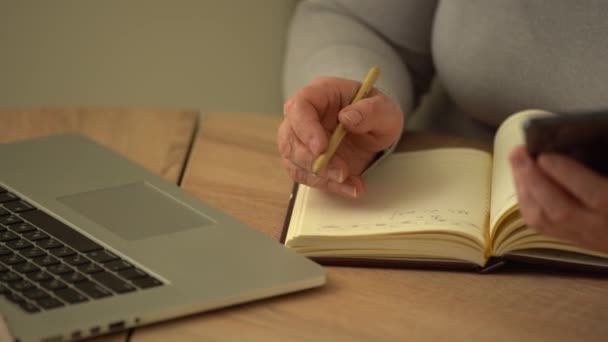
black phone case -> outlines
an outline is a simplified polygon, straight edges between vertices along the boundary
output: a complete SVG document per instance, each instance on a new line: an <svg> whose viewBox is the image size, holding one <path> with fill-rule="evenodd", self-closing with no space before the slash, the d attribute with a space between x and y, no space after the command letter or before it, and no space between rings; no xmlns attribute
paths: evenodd
<svg viewBox="0 0 608 342"><path fill-rule="evenodd" d="M556 153L572 157L601 174L608 176L608 111L603 112L591 112L564 114L546 117L532 118L525 123L524 127L527 149L534 158L543 153Z"/></svg>

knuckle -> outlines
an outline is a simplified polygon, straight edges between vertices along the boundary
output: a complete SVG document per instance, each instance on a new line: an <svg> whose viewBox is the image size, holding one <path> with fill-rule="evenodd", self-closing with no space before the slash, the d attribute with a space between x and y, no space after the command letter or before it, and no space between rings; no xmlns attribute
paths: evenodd
<svg viewBox="0 0 608 342"><path fill-rule="evenodd" d="M277 139L277 144L280 155L286 158L291 154L291 148L292 144L289 130L288 123L284 120L278 130Z"/></svg>
<svg viewBox="0 0 608 342"><path fill-rule="evenodd" d="M290 157L291 153L291 144L288 139L284 138L285 139L280 139L278 143L278 146L280 154L282 157L286 158Z"/></svg>
<svg viewBox="0 0 608 342"><path fill-rule="evenodd" d="M288 114L292 109L297 100L296 95L297 97L297 94L292 96L286 100L283 106L283 115L285 116L289 115Z"/></svg>

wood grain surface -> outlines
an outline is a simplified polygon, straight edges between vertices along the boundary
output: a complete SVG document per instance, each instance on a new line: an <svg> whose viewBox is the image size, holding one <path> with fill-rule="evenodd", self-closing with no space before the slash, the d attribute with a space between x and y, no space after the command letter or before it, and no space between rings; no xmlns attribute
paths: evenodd
<svg viewBox="0 0 608 342"><path fill-rule="evenodd" d="M0 144L31 138L64 133L81 133L106 146L173 182L177 182L184 166L191 140L196 127L197 113L186 111L160 111L132 109L0 109ZM121 342L126 340L127 333L123 332L106 336L102 336L91 340L97 342Z"/></svg>
<svg viewBox="0 0 608 342"><path fill-rule="evenodd" d="M429 270L379 269L329 267L329 283L323 288L188 317L137 329L131 341L188 341L395 341L515 341L605 341L608 337L608 282L604 277L509 266L493 274L483 274ZM292 184L281 165L275 142L280 117L247 113L220 113L207 115L202 121L182 186L210 205L224 210L256 229L278 240ZM469 146L468 142L455 138L445 138L418 133L407 133L400 149L405 150L443 146Z"/></svg>

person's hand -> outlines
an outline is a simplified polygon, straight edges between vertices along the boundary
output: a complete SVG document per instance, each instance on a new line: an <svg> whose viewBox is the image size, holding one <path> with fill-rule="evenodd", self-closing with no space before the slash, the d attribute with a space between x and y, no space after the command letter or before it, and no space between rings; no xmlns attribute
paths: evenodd
<svg viewBox="0 0 608 342"><path fill-rule="evenodd" d="M11 334L5 320L4 316L0 312L0 341L5 342L10 342L14 341L14 339Z"/></svg>
<svg viewBox="0 0 608 342"><path fill-rule="evenodd" d="M512 151L510 158L519 204L524 219L531 227L544 234L572 242L582 247L602 252L608 252L608 178L603 177L570 158L554 154L541 155L536 162L528 154L524 146L519 146Z"/></svg>
<svg viewBox="0 0 608 342"><path fill-rule="evenodd" d="M277 142L284 166L290 175L296 182L354 198L361 196L366 189L360 175L373 160L377 153L387 148L398 140L403 124L403 114L397 104L390 98L376 89L372 90L366 98L352 105L349 104L360 86L359 82L345 79L324 77L316 79L289 98L284 105L284 119L278 130ZM329 139L339 122L342 123L348 132L327 166L318 176L312 173L312 166L317 157L327 149Z"/></svg>

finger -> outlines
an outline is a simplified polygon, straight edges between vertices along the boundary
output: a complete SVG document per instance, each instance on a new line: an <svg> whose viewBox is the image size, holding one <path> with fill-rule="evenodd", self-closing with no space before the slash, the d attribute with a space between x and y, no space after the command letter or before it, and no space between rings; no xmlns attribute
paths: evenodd
<svg viewBox="0 0 608 342"><path fill-rule="evenodd" d="M365 192L365 187L360 180L360 178L355 176L350 177L342 183L333 182L333 181L328 182L328 190L346 197L355 199L361 197Z"/></svg>
<svg viewBox="0 0 608 342"><path fill-rule="evenodd" d="M292 144L293 138L291 128L287 120L283 120L278 129L277 136L277 145L280 153L282 157L286 158L290 158L292 151Z"/></svg>
<svg viewBox="0 0 608 342"><path fill-rule="evenodd" d="M561 185L588 207L597 210L608 210L608 179L601 176L572 159L555 154L547 154L539 156L539 165L544 172L550 176L553 180Z"/></svg>
<svg viewBox="0 0 608 342"><path fill-rule="evenodd" d="M581 225L579 225L580 235L579 245L586 248L599 251L604 253L608 253L608 236L607 232L608 228L608 217L601 215L587 215ZM585 229L580 229L580 227L585 227Z"/></svg>
<svg viewBox="0 0 608 342"><path fill-rule="evenodd" d="M549 225L543 231L544 234L578 245L582 247L597 250L608 250L608 237L606 233L606 228L608 225L608 221L606 218L584 209L579 209L572 214L570 220L561 222L556 222Z"/></svg>
<svg viewBox="0 0 608 342"><path fill-rule="evenodd" d="M282 162L288 173L293 180L298 183L322 189L326 189L327 179L302 168L297 165L290 160L283 157Z"/></svg>
<svg viewBox="0 0 608 342"><path fill-rule="evenodd" d="M511 162L516 192L520 211L526 223L531 227L542 233L548 226L549 221L543 212L542 208L536 200L531 195L529 191L530 186L526 181L521 172L515 167L513 162Z"/></svg>
<svg viewBox="0 0 608 342"><path fill-rule="evenodd" d="M594 212L578 205L570 196L570 200L576 203L560 215L546 215L553 210L552 204L556 198L540 194L541 201L536 198L539 194L533 190L538 188L539 180L527 177L513 165L514 181L522 214L525 220L529 225L545 235L571 242L582 247L604 252L608 250L608 235L606 231L608 224L608 218L600 212ZM516 148L511 155L512 164L516 164L519 153L528 154Z"/></svg>
<svg viewBox="0 0 608 342"><path fill-rule="evenodd" d="M357 198L364 192L364 188L354 180L350 180L343 183L336 182L307 171L300 168L289 160L284 158L282 161L289 174L295 182L335 193L348 198Z"/></svg>
<svg viewBox="0 0 608 342"><path fill-rule="evenodd" d="M335 182L339 183L343 183L350 175L350 168L346 161L341 157L335 154L331 159L327 167L322 170L321 171L320 175L326 177Z"/></svg>
<svg viewBox="0 0 608 342"><path fill-rule="evenodd" d="M310 85L301 89L289 99L286 102L284 106L284 113L297 137L316 155L325 150L327 145L327 134L320 121L320 117L329 104L329 100L323 89L315 86Z"/></svg>
<svg viewBox="0 0 608 342"><path fill-rule="evenodd" d="M288 157L294 164L303 169L307 171L311 171L313 163L315 158L310 150L296 137L294 137L291 144L291 153Z"/></svg>
<svg viewBox="0 0 608 342"><path fill-rule="evenodd" d="M14 341L14 340L3 315L0 312L0 341L4 341L8 342L10 341Z"/></svg>
<svg viewBox="0 0 608 342"><path fill-rule="evenodd" d="M319 177L328 178L334 181L341 183L350 175L348 163L344 159L337 155L333 155L329 163L318 175ZM311 172L316 158L295 136L292 142L291 154L288 158L295 164L306 171Z"/></svg>
<svg viewBox="0 0 608 342"><path fill-rule="evenodd" d="M300 142L292 131L288 123L284 123L279 127L278 140L279 149L282 157L290 160L299 167L308 171L311 171L315 158L309 150ZM340 183L344 181L350 174L349 169L350 169L346 161L338 155L334 155L327 167L323 169L319 175Z"/></svg>
<svg viewBox="0 0 608 342"><path fill-rule="evenodd" d="M542 211L551 222L564 222L569 221L570 217L575 211L580 209L580 205L566 192L553 182L549 177L545 175L530 156L524 146L515 147L510 156L514 174L525 189L540 207Z"/></svg>
<svg viewBox="0 0 608 342"><path fill-rule="evenodd" d="M357 134L363 134L370 133L382 140L390 140L389 144L399 136L403 125L404 117L398 105L390 98L380 93L376 93L375 95L357 102L342 109L339 114L339 120L349 132Z"/></svg>

